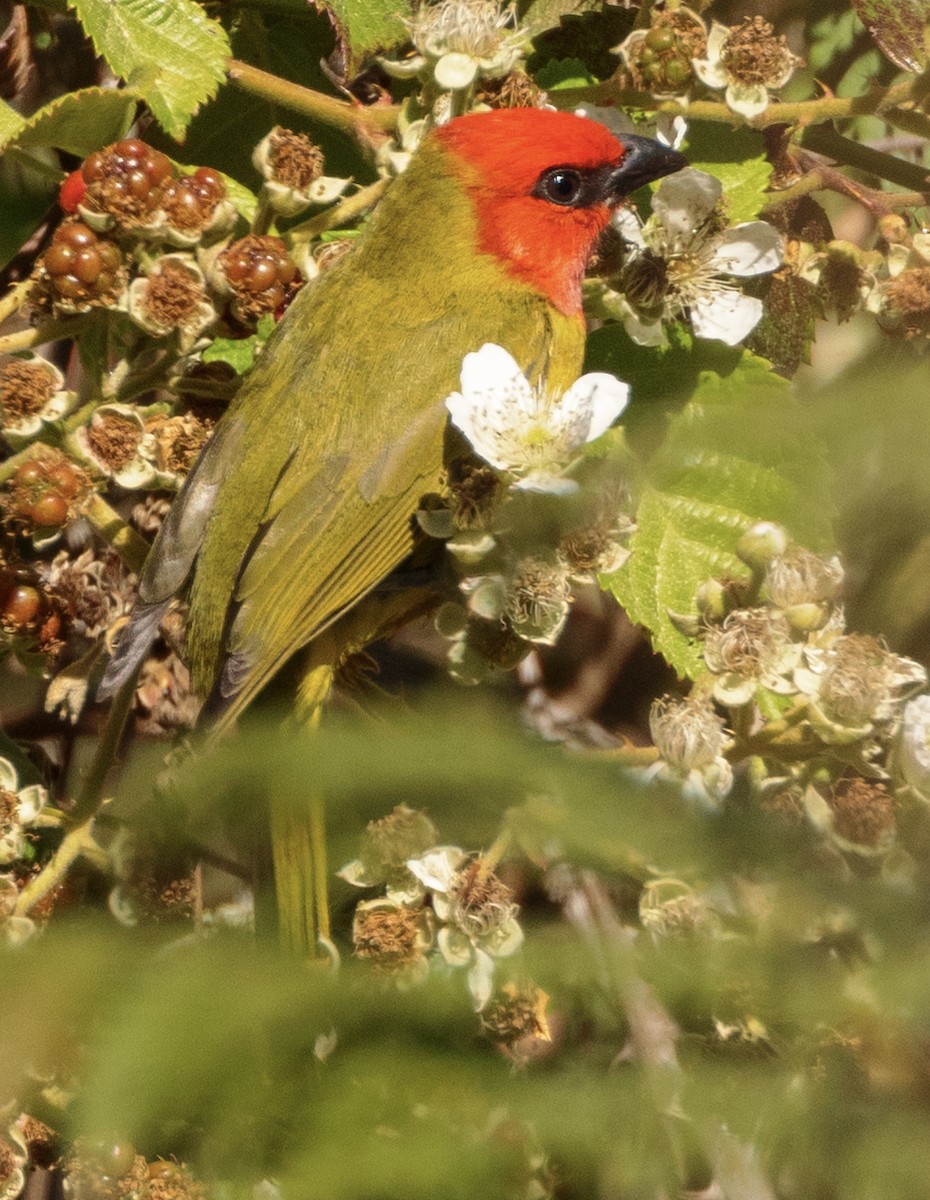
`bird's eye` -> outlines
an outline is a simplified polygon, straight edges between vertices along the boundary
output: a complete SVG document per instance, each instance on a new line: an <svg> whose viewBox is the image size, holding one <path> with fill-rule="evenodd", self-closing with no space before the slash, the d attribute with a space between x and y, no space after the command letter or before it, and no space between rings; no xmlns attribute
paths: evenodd
<svg viewBox="0 0 930 1200"><path fill-rule="evenodd" d="M575 170L564 168L556 168L545 173L542 177L539 184L539 193L546 199L554 203L567 206L575 204L581 195L583 188L583 181L581 175Z"/></svg>

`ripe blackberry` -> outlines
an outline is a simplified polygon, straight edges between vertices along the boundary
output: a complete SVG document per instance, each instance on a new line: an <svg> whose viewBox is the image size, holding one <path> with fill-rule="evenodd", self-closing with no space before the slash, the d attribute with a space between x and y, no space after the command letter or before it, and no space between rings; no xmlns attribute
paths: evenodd
<svg viewBox="0 0 930 1200"><path fill-rule="evenodd" d="M296 265L288 254L283 239L271 236L248 235L230 244L219 257L219 266L234 297L232 306L235 316L246 322L254 322L267 313L273 313L283 305L289 294L298 287Z"/></svg>

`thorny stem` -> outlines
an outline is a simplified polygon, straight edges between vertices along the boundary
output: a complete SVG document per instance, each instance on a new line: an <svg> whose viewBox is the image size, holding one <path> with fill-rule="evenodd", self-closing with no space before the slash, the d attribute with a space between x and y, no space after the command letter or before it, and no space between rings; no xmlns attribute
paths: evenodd
<svg viewBox="0 0 930 1200"><path fill-rule="evenodd" d="M32 328L23 329L0 337L0 353L11 353L67 338L72 339L82 332L89 324L89 316L71 318L66 321L54 321Z"/></svg>
<svg viewBox="0 0 930 1200"><path fill-rule="evenodd" d="M570 110L583 103L643 109L670 115L681 115L693 120L704 120L759 129L778 124L803 126L865 114L878 114L910 102L918 102L926 95L927 83L923 77L914 77L886 88L876 88L859 97L838 97L830 95L816 99L791 103L773 102L751 124L721 101L696 100L687 105L671 100L658 102L651 93L622 87L622 72L618 71L613 77L599 84L587 87L558 90L550 94L551 102L564 109Z"/></svg>
<svg viewBox="0 0 930 1200"><path fill-rule="evenodd" d="M228 67L228 78L233 85L251 94L353 135L367 136L390 133L395 126L400 110L399 105L366 107L349 103L285 80L238 60L231 60Z"/></svg>
<svg viewBox="0 0 930 1200"><path fill-rule="evenodd" d="M93 492L83 506L82 514L91 525L118 554L129 569L138 575L142 571L150 549L148 542L135 530L125 522L113 508L97 493Z"/></svg>
<svg viewBox="0 0 930 1200"><path fill-rule="evenodd" d="M75 861L82 856L101 865L105 865L106 855L91 832L96 817L92 815L74 828L67 834L51 859L39 874L33 877L19 895L14 911L16 916L26 916L32 908L61 883Z"/></svg>
<svg viewBox="0 0 930 1200"><path fill-rule="evenodd" d="M322 233L345 225L362 215L380 199L388 185L388 180L382 179L361 189L352 195L341 199L334 205L322 213L291 228L288 232L288 239L309 242Z"/></svg>

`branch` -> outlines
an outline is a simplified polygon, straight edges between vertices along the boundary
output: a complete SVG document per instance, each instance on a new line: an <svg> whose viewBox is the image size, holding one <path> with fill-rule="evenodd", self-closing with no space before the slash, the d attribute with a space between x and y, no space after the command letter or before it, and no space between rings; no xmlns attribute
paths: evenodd
<svg viewBox="0 0 930 1200"><path fill-rule="evenodd" d="M228 79L233 85L253 95L355 136L388 134L394 129L400 110L399 106L364 106L352 104L288 81L238 60L231 60L228 67Z"/></svg>
<svg viewBox="0 0 930 1200"><path fill-rule="evenodd" d="M876 114L924 97L927 85L923 77L915 77L885 88L875 88L865 95L856 97L825 96L818 99L791 103L772 102L753 122L748 122L722 102L701 100L685 104L674 101L659 101L650 93L624 87L621 69L613 77L599 84L582 88L558 90L549 94L551 102L564 109L572 109L581 103L642 109L699 120L722 122L736 127L747 125L758 130L776 124L806 126L863 114Z"/></svg>

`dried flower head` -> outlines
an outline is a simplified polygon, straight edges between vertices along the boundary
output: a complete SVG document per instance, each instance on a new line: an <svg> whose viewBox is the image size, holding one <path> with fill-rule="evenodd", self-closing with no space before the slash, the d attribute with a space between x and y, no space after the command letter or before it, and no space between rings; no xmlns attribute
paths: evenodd
<svg viewBox="0 0 930 1200"><path fill-rule="evenodd" d="M153 448L152 439L146 437L144 420L138 409L130 405L115 403L100 405L93 413L88 423L78 428L72 438L72 445L88 464L101 474L127 489L136 489L148 486L155 482L156 473L152 456Z"/></svg>
<svg viewBox="0 0 930 1200"><path fill-rule="evenodd" d="M652 778L666 778L682 784L685 795L692 799L713 807L726 796L732 785L732 770L724 755L730 743L723 721L714 711L709 697L694 695L683 699L665 696L653 702L649 718L650 732L661 760L649 773Z"/></svg>
<svg viewBox="0 0 930 1200"><path fill-rule="evenodd" d="M567 572L563 566L536 556L530 556L521 560L506 584L503 600L503 614L518 637L545 644L554 644L567 619L572 597L571 588Z"/></svg>
<svg viewBox="0 0 930 1200"><path fill-rule="evenodd" d="M324 176L324 153L307 135L276 126L258 145L253 153L253 163L265 180L263 193L275 211L284 216L295 216L314 203L318 205L332 202L345 190L350 180Z"/></svg>
<svg viewBox="0 0 930 1200"><path fill-rule="evenodd" d="M546 1016L549 997L543 990L531 983L521 985L511 981L504 984L481 1013L481 1028L490 1038L506 1047L511 1047L527 1038L534 1041L551 1042L551 1034Z"/></svg>
<svg viewBox="0 0 930 1200"><path fill-rule="evenodd" d="M416 903L424 894L424 888L406 866L407 860L418 856L436 843L437 831L425 813L400 804L386 817L369 822L361 839L358 858L341 868L337 875L355 887L377 887L386 884L386 896L391 901L401 905Z"/></svg>
<svg viewBox="0 0 930 1200"><path fill-rule="evenodd" d="M716 916L704 897L687 884L677 879L659 878L649 880L643 888L638 905L640 920L645 928L656 937L684 936L714 932L720 926Z"/></svg>
<svg viewBox="0 0 930 1200"><path fill-rule="evenodd" d="M833 824L836 833L847 842L872 849L888 847L896 832L896 821L894 800L883 783L856 775L841 778L833 786L828 801L833 814Z"/></svg>
<svg viewBox="0 0 930 1200"><path fill-rule="evenodd" d="M507 75L517 63L528 36L518 27L515 6L502 7L494 0L441 0L433 4L423 3L407 23L417 54L402 62L381 60L388 73L404 77L429 73L439 87L451 90L469 88L477 77L497 77Z"/></svg>
<svg viewBox="0 0 930 1200"><path fill-rule="evenodd" d="M887 722L896 717L908 696L926 683L926 670L914 661L894 654L878 639L869 635L851 634L839 637L826 648L807 646L804 651L804 664L793 673L797 686L808 697L809 719L819 736L828 742L840 744L855 741L867 736L877 723Z"/></svg>
<svg viewBox="0 0 930 1200"><path fill-rule="evenodd" d="M159 484L180 483L190 470L213 431L214 424L212 420L188 412L172 417L158 415L146 421L146 433L154 439L153 455L154 463L159 475Z"/></svg>
<svg viewBox="0 0 930 1200"><path fill-rule="evenodd" d="M502 109L540 107L544 105L546 95L524 71L516 69L501 78L483 78L475 98L476 104L484 104L491 108Z"/></svg>
<svg viewBox="0 0 930 1200"><path fill-rule="evenodd" d="M129 314L133 321L154 337L165 337L177 332L182 351L192 347L198 336L216 320L218 315L208 295L204 274L191 256L174 252L156 259L148 273L135 279L129 287L127 301Z"/></svg>
<svg viewBox="0 0 930 1200"><path fill-rule="evenodd" d="M930 337L930 266L916 266L905 269L881 285L881 315L886 326L908 338L919 337Z"/></svg>
<svg viewBox="0 0 930 1200"><path fill-rule="evenodd" d="M470 859L458 847L442 846L433 849L406 864L429 892L435 917L442 925L437 940L439 950L448 965L468 967L468 984L478 1012L485 1007L491 996L495 959L511 956L522 946L523 933L516 919L518 909L513 901L511 891L481 859Z"/></svg>
<svg viewBox="0 0 930 1200"><path fill-rule="evenodd" d="M381 972L394 975L401 973L406 976L423 976L428 970L426 954L433 944L432 914L422 906L406 906L385 898L361 902L356 906L352 930L355 953Z"/></svg>
<svg viewBox="0 0 930 1200"><path fill-rule="evenodd" d="M109 548L91 547L74 556L67 550L61 550L42 570L41 577L48 591L56 597L67 616L70 630L89 639L97 639L118 619L128 615L135 600L136 580L117 552Z"/></svg>
<svg viewBox="0 0 930 1200"><path fill-rule="evenodd" d="M727 106L750 120L762 114L770 102L770 91L776 91L784 86L802 61L788 49L784 37L775 36L772 26L760 16L746 17L738 24L729 28L714 21L707 40L706 57L694 59L694 72L706 86L716 89L724 89Z"/></svg>
<svg viewBox="0 0 930 1200"><path fill-rule="evenodd" d="M37 822L48 801L48 794L45 788L36 784L20 787L17 773L12 763L0 757L0 865L6 866L23 855L27 840L27 830Z"/></svg>
<svg viewBox="0 0 930 1200"><path fill-rule="evenodd" d="M801 647L792 642L790 629L783 615L771 609L759 607L735 610L728 615L721 624L708 627L705 634L704 657L708 669L716 676L713 693L718 702L725 705L747 704L753 697L757 687L763 687L781 694L791 694L797 689L788 677L800 659Z"/></svg>
<svg viewBox="0 0 930 1200"><path fill-rule="evenodd" d="M51 363L41 358L29 356L20 358L5 358L0 365L0 432L12 446L17 447L40 433L43 426L58 420L74 406L76 395L63 388L64 378L59 370Z"/></svg>

